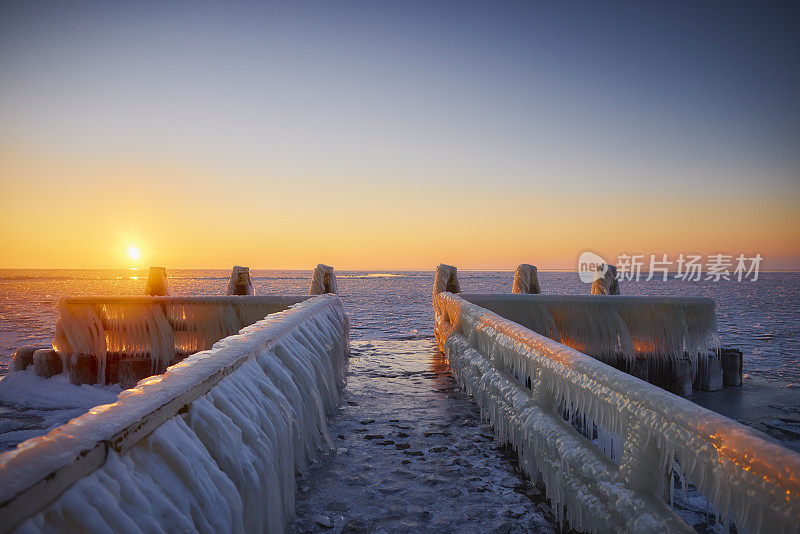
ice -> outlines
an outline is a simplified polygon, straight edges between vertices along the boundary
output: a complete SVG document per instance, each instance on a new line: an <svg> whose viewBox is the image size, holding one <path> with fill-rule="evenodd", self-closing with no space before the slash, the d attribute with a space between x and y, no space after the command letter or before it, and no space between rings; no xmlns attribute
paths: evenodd
<svg viewBox="0 0 800 534"><path fill-rule="evenodd" d="M731 517L738 528L756 531L797 532L800 514L800 455L766 439L762 434L628 375L453 294L442 293L434 297L437 333L459 382L473 394L499 436L517 449L522 467L535 477L541 475L558 516L564 511L571 526L591 531L622 530L688 530L688 526L667 506L665 499L675 457L683 476L710 500L721 518ZM617 441L606 450L617 451L615 462L564 418L572 420L577 415L586 421L586 428L604 428L604 440Z"/></svg>
<svg viewBox="0 0 800 534"><path fill-rule="evenodd" d="M337 406L344 381L349 346L348 321L337 296L320 296L282 313L276 313L170 368L164 375L143 380L136 388L123 392L113 404L98 407L41 437L21 444L17 449L0 455L0 503L8 499L105 440L114 441L114 436L127 435L142 419L221 370L242 364L207 392L127 450L110 449L105 464L70 487L59 498L20 526L18 532L46 532L53 529L136 532L205 531L209 532L254 531L283 532L294 512L295 468L304 465L330 446L325 415Z"/></svg>
<svg viewBox="0 0 800 534"><path fill-rule="evenodd" d="M595 273L595 278L592 283L591 290L591 294L596 295L619 295L619 284L617 276L617 268L613 265L607 264L599 265L599 269Z"/></svg>
<svg viewBox="0 0 800 534"><path fill-rule="evenodd" d="M515 271L512 289L512 293L517 294L538 294L542 292L538 280L537 269L535 266L527 264L520 264Z"/></svg>
<svg viewBox="0 0 800 534"><path fill-rule="evenodd" d="M253 295L253 289L249 269L248 267L234 266L231 275L226 291L226 295Z"/></svg>
<svg viewBox="0 0 800 534"><path fill-rule="evenodd" d="M329 293L337 293L338 290L337 285L336 276L333 268L323 264L318 264L314 271L310 287L310 294L315 295Z"/></svg>
<svg viewBox="0 0 800 534"><path fill-rule="evenodd" d="M170 294L168 284L166 269L163 267L150 267L146 286L145 290L145 294L151 296L166 296Z"/></svg>
<svg viewBox="0 0 800 534"><path fill-rule="evenodd" d="M440 264L436 269L436 273L434 287L434 295L441 292L446 291L453 293L456 293L460 292L460 287L457 275L457 268L453 266L444 264Z"/></svg>
<svg viewBox="0 0 800 534"><path fill-rule="evenodd" d="M63 374L47 379L35 375L32 368L15 372L0 378L0 444L0 452L16 447L20 443L32 437L40 436L78 416L95 406L113 402L121 390L118 385L107 386L89 385L78 386L71 384L67 375Z"/></svg>
<svg viewBox="0 0 800 534"><path fill-rule="evenodd" d="M211 348L218 340L236 333L245 326L255 323L270 314L281 310L307 297L249 296L230 296L226 297L114 297L64 298L59 303L59 314L53 346L61 355L66 373L68 358L73 354L83 353L97 355L99 362L98 380L104 380L107 353L111 352L150 359L152 374L162 373L177 355L185 355Z"/></svg>
<svg viewBox="0 0 800 534"><path fill-rule="evenodd" d="M538 333L606 362L614 363L621 357L631 363L636 356L644 356L651 364L666 368L687 357L692 361L693 373L697 373L710 352L719 346L714 300L707 298L666 297L540 295L524 295L502 294L486 295L464 293L463 298Z"/></svg>

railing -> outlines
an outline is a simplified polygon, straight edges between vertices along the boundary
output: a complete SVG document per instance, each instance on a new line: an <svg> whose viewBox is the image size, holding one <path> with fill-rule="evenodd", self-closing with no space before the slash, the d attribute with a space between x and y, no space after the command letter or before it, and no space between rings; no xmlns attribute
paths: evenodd
<svg viewBox="0 0 800 534"><path fill-rule="evenodd" d="M117 360L124 357L145 358L150 362L148 374L162 373L170 365L190 354L211 348L213 344L272 313L279 312L311 296L223 296L207 297L130 296L126 297L69 297L59 301L59 316L53 346L64 360L63 369L68 369L70 354L88 354L97 358L99 383L105 382L109 353Z"/></svg>
<svg viewBox="0 0 800 534"><path fill-rule="evenodd" d="M59 527L60 519L79 529L112 527L136 517L147 517L151 506L156 515L190 513L189 521L207 521L213 531L214 521L226 522L226 530L264 530L269 519L269 530L280 529L293 508L294 475L322 444L329 443L324 414L335 407L344 384L346 358L349 351L349 324L337 296L321 295L276 313L169 368L166 373L143 380L133 389L123 392L115 403L98 407L41 437L29 440L0 457L0 532L9 532L31 517L27 524L36 530ZM228 498L221 508L213 508L205 501ZM136 463L143 458L160 466L160 471ZM126 495L103 499L104 492L120 490ZM180 481L179 489L163 478L170 476ZM179 507L168 503L184 499ZM103 467L113 457L110 469Z"/></svg>
<svg viewBox="0 0 800 534"><path fill-rule="evenodd" d="M523 467L534 477L541 476L558 517L564 510L572 528L595 531L660 531L692 530L668 505L673 461L677 460L683 475L707 497L722 516L732 518L737 526L763 532L800 532L800 456L740 424L618 370L449 292L434 293L436 336L460 382L472 393L492 422L499 437L517 447ZM570 422L581 421L585 432L581 432ZM596 445L583 434L597 440Z"/></svg>

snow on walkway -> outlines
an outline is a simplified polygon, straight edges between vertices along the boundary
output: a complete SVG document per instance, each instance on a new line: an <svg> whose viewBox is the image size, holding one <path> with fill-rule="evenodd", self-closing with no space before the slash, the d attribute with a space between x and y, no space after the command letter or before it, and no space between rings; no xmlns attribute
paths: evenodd
<svg viewBox="0 0 800 534"><path fill-rule="evenodd" d="M555 532L552 515L540 491L520 477L514 466L515 455L499 447L488 424L481 424L479 410L470 398L453 381L446 363L436 351L433 340L411 341L371 341L353 342L343 405L328 423L338 451L324 456L298 480L297 518L290 530L300 532Z"/></svg>

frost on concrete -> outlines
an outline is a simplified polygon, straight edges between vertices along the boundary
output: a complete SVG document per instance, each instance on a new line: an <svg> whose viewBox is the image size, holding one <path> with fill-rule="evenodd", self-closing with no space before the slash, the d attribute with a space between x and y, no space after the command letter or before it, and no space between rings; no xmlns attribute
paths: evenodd
<svg viewBox="0 0 800 534"><path fill-rule="evenodd" d="M435 296L437 333L459 382L473 394L501 439L512 444L520 456L520 464L533 476L542 476L557 513L564 513L571 526L590 531L637 530L685 530L690 528L667 507L673 462L677 460L681 476L708 498L723 519L729 517L741 528L773 532L797 532L800 526L800 456L742 425L628 375L454 295L445 293ZM573 426L577 417L586 431L587 437Z"/></svg>
<svg viewBox="0 0 800 534"><path fill-rule="evenodd" d="M195 530L210 532L257 531L283 532L294 511L295 471L304 469L319 451L332 447L325 417L337 406L344 385L347 355L349 351L348 320L337 297L323 296L261 321L170 368L167 373L141 381L136 388L123 392L115 403L98 407L43 436L23 443L15 450L0 455L0 502L5 502L103 440L113 440L158 408L202 383L206 378L240 363L237 369L156 429L121 453L111 449L104 465L76 482L55 501L17 528L19 532L75 531L168 532Z"/></svg>

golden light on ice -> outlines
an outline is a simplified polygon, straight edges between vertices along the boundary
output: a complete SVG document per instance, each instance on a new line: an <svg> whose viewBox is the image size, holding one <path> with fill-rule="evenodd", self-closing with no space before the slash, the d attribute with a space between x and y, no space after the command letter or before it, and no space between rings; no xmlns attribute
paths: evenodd
<svg viewBox="0 0 800 534"><path fill-rule="evenodd" d="M128 250L128 255L129 255L131 259L138 260L140 256L140 252L139 249L131 245Z"/></svg>

